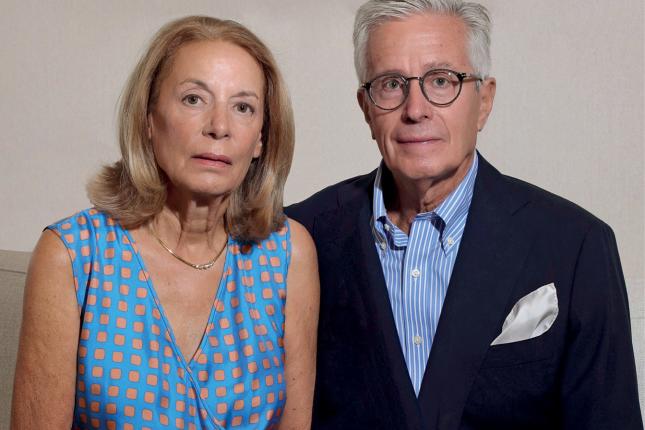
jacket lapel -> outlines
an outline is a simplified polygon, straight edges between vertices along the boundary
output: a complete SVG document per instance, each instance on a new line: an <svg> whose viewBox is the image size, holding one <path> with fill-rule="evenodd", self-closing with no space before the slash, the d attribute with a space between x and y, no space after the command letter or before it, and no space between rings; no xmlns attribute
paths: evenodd
<svg viewBox="0 0 645 430"><path fill-rule="evenodd" d="M525 200L515 199L506 179L480 156L479 169L467 222L443 307L419 396L419 405L423 418L424 428L445 430L458 428L469 391L486 351L499 330L504 317L503 313L513 287L533 240L531 233L515 225L513 214L527 204Z"/></svg>
<svg viewBox="0 0 645 430"><path fill-rule="evenodd" d="M372 335L370 362L372 366L367 365L363 372L369 372L368 379L379 383L364 388L374 397L387 403L381 407L398 409L397 415L405 419L405 423L393 421L395 428L420 429L420 415L414 391L408 373L396 328L382 269L373 238L370 222L372 215L372 187L375 174L370 174L369 179L360 190L342 190L338 194L344 196L339 208L325 213L316 219L315 233L318 238L318 251L324 255L318 258L326 258L339 263L334 282L342 283L337 290L342 295L337 299L353 301L349 304L355 313L356 320L353 324L364 324L369 328ZM321 286L326 284L324 278L326 274L321 271ZM388 415L387 408L374 413ZM383 422L395 418L383 416ZM321 246L320 241L324 238L325 245Z"/></svg>

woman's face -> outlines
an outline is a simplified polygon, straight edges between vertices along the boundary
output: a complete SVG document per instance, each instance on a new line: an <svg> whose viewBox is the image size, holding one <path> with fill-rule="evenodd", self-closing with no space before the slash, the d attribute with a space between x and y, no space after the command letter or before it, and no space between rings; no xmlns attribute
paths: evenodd
<svg viewBox="0 0 645 430"><path fill-rule="evenodd" d="M213 197L228 194L241 184L253 159L259 157L262 151L261 134L264 106L264 75L258 63L243 48L225 41L199 41L184 45L177 51L158 89L158 98L148 115L148 133L152 143L157 163L169 179L169 191L178 192L201 198Z"/></svg>

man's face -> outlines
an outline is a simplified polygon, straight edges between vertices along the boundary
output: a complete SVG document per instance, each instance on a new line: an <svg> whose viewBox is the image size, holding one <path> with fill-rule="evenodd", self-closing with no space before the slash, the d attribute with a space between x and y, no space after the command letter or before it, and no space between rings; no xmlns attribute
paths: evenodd
<svg viewBox="0 0 645 430"><path fill-rule="evenodd" d="M396 110L390 111L383 110L372 104L365 90L358 90L358 100L386 165L393 174L395 179L433 186L441 182L450 189L454 188L465 175L473 158L478 130L482 129L491 110L495 91L495 79L487 79L477 91L475 80L464 80L460 96L448 106L438 107L428 102L423 95L417 80L409 81L409 94L405 103ZM440 68L467 73L474 73L468 57L467 28L461 19L446 15L424 14L384 23L372 30L367 47L367 59L368 81L387 73L398 73L404 76L423 76L428 70Z"/></svg>

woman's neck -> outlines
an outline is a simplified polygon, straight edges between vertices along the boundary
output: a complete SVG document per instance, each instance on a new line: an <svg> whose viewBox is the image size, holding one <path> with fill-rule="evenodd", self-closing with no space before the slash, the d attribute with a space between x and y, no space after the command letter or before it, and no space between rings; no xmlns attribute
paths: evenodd
<svg viewBox="0 0 645 430"><path fill-rule="evenodd" d="M200 199L193 196L186 196L182 193L169 191L167 200L162 209L150 222L153 234L157 236L175 252L191 261L198 261L207 260L220 250L227 239L224 217L228 203L228 196Z"/></svg>

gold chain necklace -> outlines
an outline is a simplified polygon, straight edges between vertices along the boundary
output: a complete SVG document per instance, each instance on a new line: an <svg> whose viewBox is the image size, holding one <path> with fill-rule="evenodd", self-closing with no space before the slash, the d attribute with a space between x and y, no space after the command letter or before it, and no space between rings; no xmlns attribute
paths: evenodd
<svg viewBox="0 0 645 430"><path fill-rule="evenodd" d="M218 259L226 247L228 240L225 240L223 247L220 250L215 256L214 258L205 263L201 264L195 264L188 261L178 255L161 240L157 235L154 230L151 222L149 225L149 229L154 238L158 241L161 246L174 257L183 263L195 269L200 270L207 270L214 266L215 263Z"/></svg>

